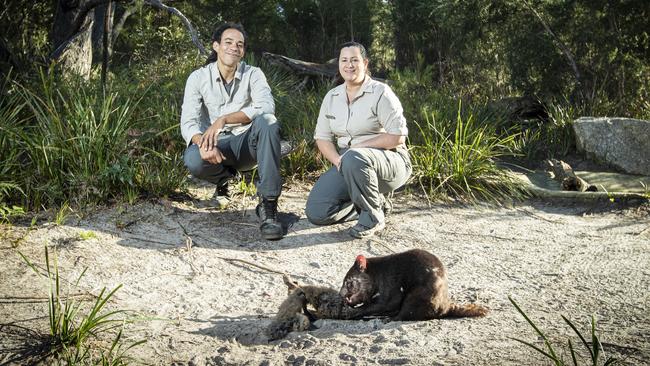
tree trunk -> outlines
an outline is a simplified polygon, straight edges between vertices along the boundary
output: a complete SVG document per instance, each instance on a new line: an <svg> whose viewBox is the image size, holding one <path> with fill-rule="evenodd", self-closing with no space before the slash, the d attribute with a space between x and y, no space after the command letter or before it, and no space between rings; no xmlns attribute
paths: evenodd
<svg viewBox="0 0 650 366"><path fill-rule="evenodd" d="M107 77L108 75L110 58L112 53L112 34L113 12L113 4L110 0L105 9L103 22L104 28L102 44L103 53L101 75L101 80L104 91L106 88Z"/></svg>
<svg viewBox="0 0 650 366"><path fill-rule="evenodd" d="M63 0L58 0L51 37L54 46L53 59L55 59L63 75L73 75L81 77L87 80L90 76L92 61L92 28L94 15L92 10L86 13L84 20L80 19L82 8L77 1ZM82 21L82 25L78 32L75 33L78 21Z"/></svg>
<svg viewBox="0 0 650 366"><path fill-rule="evenodd" d="M92 29L92 38L93 64L97 64L102 62L104 45L103 40L104 40L105 18L108 3L96 7L94 13L94 23ZM110 28L113 29L113 25L115 20L116 3L112 2L111 10L109 18ZM113 45L112 42L108 45L111 49ZM110 36L112 41L112 30L111 32Z"/></svg>

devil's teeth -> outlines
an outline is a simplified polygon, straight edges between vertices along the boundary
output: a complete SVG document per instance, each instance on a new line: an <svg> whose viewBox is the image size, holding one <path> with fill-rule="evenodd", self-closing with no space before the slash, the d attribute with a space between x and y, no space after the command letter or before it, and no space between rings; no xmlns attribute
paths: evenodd
<svg viewBox="0 0 650 366"><path fill-rule="evenodd" d="M356 305L355 304L354 308L358 308L364 305L364 303L360 303Z"/></svg>

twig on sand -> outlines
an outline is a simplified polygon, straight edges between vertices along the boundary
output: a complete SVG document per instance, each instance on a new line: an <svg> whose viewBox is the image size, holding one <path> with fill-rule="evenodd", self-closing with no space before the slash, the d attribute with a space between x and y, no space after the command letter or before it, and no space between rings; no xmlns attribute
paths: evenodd
<svg viewBox="0 0 650 366"><path fill-rule="evenodd" d="M524 213L534 218L540 219L551 223L555 223L557 224L562 222L559 222L561 221L548 219L542 216L536 214L525 209L520 208L516 208L516 210Z"/></svg>
<svg viewBox="0 0 650 366"><path fill-rule="evenodd" d="M261 269L268 272L284 275L286 273L284 272L275 270L246 260L236 258L232 258L217 256L217 258L221 259L228 262L238 262L243 263L256 268Z"/></svg>
<svg viewBox="0 0 650 366"><path fill-rule="evenodd" d="M447 234L455 236L459 236L482 237L487 237L500 240L519 241L536 241L532 239L517 238L511 237L503 237L495 235L482 234L474 233L465 233L453 231L450 231L436 230L437 233Z"/></svg>
<svg viewBox="0 0 650 366"><path fill-rule="evenodd" d="M25 303L38 303L51 301L49 297L40 296L8 296L0 298L0 303L10 304ZM88 292L89 293L81 293L71 294L67 296L61 298L61 300L74 299L81 299L86 301L90 301L96 299L96 296Z"/></svg>
<svg viewBox="0 0 650 366"><path fill-rule="evenodd" d="M250 261L244 260L245 259L231 258L218 256L216 257L220 259L230 263L237 262L245 264L249 266L253 267L272 273L279 274L285 276L289 275L285 272L275 270L262 265L257 264ZM313 279L306 276L300 275L292 275L292 277L300 278L300 279L309 281L313 283Z"/></svg>
<svg viewBox="0 0 650 366"><path fill-rule="evenodd" d="M396 251L394 250L389 246L383 242L375 238L372 238L368 239L368 244L372 243L376 244L386 249L391 253L396 253Z"/></svg>

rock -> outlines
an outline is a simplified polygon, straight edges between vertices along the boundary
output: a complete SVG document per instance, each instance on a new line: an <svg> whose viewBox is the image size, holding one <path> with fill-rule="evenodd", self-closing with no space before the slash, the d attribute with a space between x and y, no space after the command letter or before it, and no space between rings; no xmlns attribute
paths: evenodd
<svg viewBox="0 0 650 366"><path fill-rule="evenodd" d="M340 353L342 354L339 354L339 359L344 360L342 361L355 362L357 361L357 358L352 355L344 353Z"/></svg>
<svg viewBox="0 0 650 366"><path fill-rule="evenodd" d="M573 126L576 137L576 142L578 150L587 154L599 161L605 163L626 173L644 175L650 175L650 121L625 118L606 118L582 117L574 121Z"/></svg>

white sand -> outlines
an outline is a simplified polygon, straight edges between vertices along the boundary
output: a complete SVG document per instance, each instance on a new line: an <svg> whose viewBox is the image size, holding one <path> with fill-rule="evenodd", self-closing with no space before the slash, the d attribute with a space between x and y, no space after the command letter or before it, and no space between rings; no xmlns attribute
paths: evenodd
<svg viewBox="0 0 650 366"><path fill-rule="evenodd" d="M110 309L129 309L140 320L125 327L129 340L148 339L130 353L145 364L240 365L280 364L309 365L359 364L466 365L514 365L543 364L542 357L510 338L517 337L544 346L506 298L511 295L561 349L569 335L582 353L582 346L559 315L566 315L587 335L589 315L595 314L607 355L625 356L630 364L642 364L650 359L650 222L648 206L603 211L607 203L585 205L530 203L508 208L432 205L401 195L385 231L375 239L353 240L344 231L354 223L325 227L312 226L303 216L307 189L293 188L282 195L280 211L300 215L285 239L273 242L261 241L253 209L255 202L241 197L228 211L211 210L204 201L180 203L163 200L97 210L82 219L70 217L64 226L41 225L28 233L17 248L35 263L44 266L44 246L56 247L62 277L72 282L87 267L79 287L64 286L68 292L98 294L101 289L123 285L109 304ZM451 297L456 301L481 303L491 309L486 318L403 322L319 320L315 331L290 333L287 338L269 343L262 333L287 293L280 276L228 258L239 259L288 273L300 282L337 287L357 254L383 255L412 248L423 248L437 255L447 267ZM47 334L47 281L30 270L12 247L12 240L28 231L24 228L3 228L0 258L0 364L18 356L20 348L35 343L33 334L20 327ZM198 187L192 193L203 197L210 192Z"/></svg>

